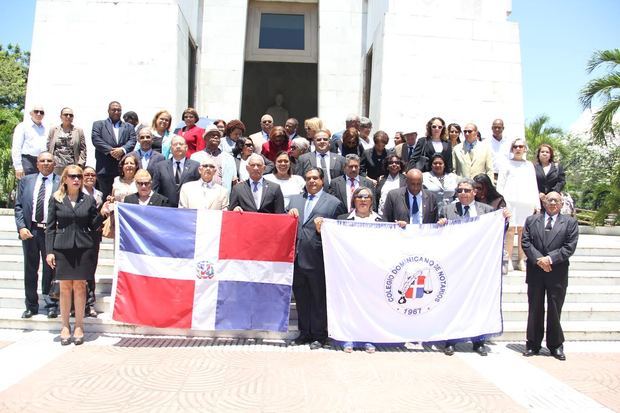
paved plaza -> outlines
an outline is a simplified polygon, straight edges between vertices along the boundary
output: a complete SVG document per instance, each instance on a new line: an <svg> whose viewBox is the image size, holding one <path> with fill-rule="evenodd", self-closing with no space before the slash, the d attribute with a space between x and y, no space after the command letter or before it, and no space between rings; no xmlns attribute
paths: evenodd
<svg viewBox="0 0 620 413"><path fill-rule="evenodd" d="M484 358L471 352L471 344L460 344L456 356L448 357L435 349L412 344L404 348L379 348L375 354L367 354L360 350L348 355L336 348L311 351L308 346L288 347L281 341L87 334L84 346L60 346L58 333L43 331L0 330L0 412L236 412L317 412L328 411L341 412L486 411L499 412L528 411L587 412L620 411L620 351L617 342L566 342L567 362L556 361L546 353L532 358L521 357L522 343L489 343L490 355Z"/></svg>

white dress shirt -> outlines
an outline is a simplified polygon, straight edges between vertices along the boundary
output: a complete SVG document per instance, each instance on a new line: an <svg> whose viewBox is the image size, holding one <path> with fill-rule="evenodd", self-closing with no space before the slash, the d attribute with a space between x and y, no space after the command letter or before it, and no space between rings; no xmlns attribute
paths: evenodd
<svg viewBox="0 0 620 413"><path fill-rule="evenodd" d="M47 175L47 179L45 181L45 195L43 207L44 208L43 215L44 218L42 224L47 222L49 200L52 195L52 190L54 177L54 173ZM36 214L36 207L38 194L43 180L42 181L43 175L40 173L38 173L35 184L34 188L33 197L32 214L31 221L36 222L35 216Z"/></svg>
<svg viewBox="0 0 620 413"><path fill-rule="evenodd" d="M42 124L38 125L29 118L17 125L14 131L12 141L12 149L11 149L13 165L15 170L19 171L23 170L21 156L24 155L37 156L42 152L47 150L47 146L48 130L46 126Z"/></svg>

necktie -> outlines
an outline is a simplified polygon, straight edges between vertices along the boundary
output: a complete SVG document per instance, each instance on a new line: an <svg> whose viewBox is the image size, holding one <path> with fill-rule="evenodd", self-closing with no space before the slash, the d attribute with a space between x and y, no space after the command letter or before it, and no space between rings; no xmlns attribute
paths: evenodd
<svg viewBox="0 0 620 413"><path fill-rule="evenodd" d="M45 184L47 177L42 177L41 184L38 193L36 202L35 219L36 223L45 223L44 216L44 206L46 189Z"/></svg>
<svg viewBox="0 0 620 413"><path fill-rule="evenodd" d="M330 180L329 177L329 172L327 169L326 161L325 158L326 154L320 154L321 160L321 167L324 173L325 178L328 185Z"/></svg>
<svg viewBox="0 0 620 413"><path fill-rule="evenodd" d="M469 211L470 207L471 206L464 206L463 218L464 217L470 217Z"/></svg>
<svg viewBox="0 0 620 413"><path fill-rule="evenodd" d="M413 154L414 147L412 146L408 146L408 159L411 159Z"/></svg>
<svg viewBox="0 0 620 413"><path fill-rule="evenodd" d="M350 180L350 190L351 194L355 191L356 187L355 189L355 179L353 178L349 178Z"/></svg>
<svg viewBox="0 0 620 413"><path fill-rule="evenodd" d="M180 165L180 161L176 161L176 169L175 178L175 182L178 186L180 184L181 170Z"/></svg>
<svg viewBox="0 0 620 413"><path fill-rule="evenodd" d="M551 231L552 229L552 218L553 217L549 216L545 227L545 231Z"/></svg>
<svg viewBox="0 0 620 413"><path fill-rule="evenodd" d="M253 196L257 210L260 208L260 199L258 189L258 182L254 181L252 181L252 188Z"/></svg>
<svg viewBox="0 0 620 413"><path fill-rule="evenodd" d="M419 209L419 207L417 201L417 196L414 195L413 198L411 209L411 223L419 223L418 215Z"/></svg>
<svg viewBox="0 0 620 413"><path fill-rule="evenodd" d="M311 214L313 208L315 195L309 194L305 205L304 214L304 222L306 222L309 218Z"/></svg>

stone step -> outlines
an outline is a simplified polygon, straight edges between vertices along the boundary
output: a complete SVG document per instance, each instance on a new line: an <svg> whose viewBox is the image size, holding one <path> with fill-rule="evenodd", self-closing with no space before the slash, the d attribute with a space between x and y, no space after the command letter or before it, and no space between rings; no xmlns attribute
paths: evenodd
<svg viewBox="0 0 620 413"><path fill-rule="evenodd" d="M607 321L620 322L620 302L608 303L590 303L572 302L570 303L565 303L562 310L562 321ZM516 303L504 302L502 305L502 315L505 321L527 321L528 303Z"/></svg>
<svg viewBox="0 0 620 413"><path fill-rule="evenodd" d="M620 285L585 285L577 286L569 284L565 300L565 303L620 303ZM502 290L502 301L505 303L527 303L527 284L504 284Z"/></svg>
<svg viewBox="0 0 620 413"><path fill-rule="evenodd" d="M268 339L278 340L287 339L294 339L298 334L297 325L295 321L290 322L288 332L282 333L263 331L247 331L243 330L219 331L207 331L180 329L163 329L139 326L113 321L109 313L102 313L96 318L84 318L86 332L103 333L153 335L199 337L222 337ZM6 328L13 329L33 330L60 331L60 318L54 319L49 319L43 314L36 315L29 319L22 319L21 314L24 310L0 308L0 329Z"/></svg>
<svg viewBox="0 0 620 413"><path fill-rule="evenodd" d="M570 269L573 270L605 271L620 271L620 255L616 256L573 256L570 260Z"/></svg>
<svg viewBox="0 0 620 413"><path fill-rule="evenodd" d="M23 255L9 254L0 254L0 268L5 271L23 271ZM114 263L114 258L99 258L97 269L97 273L110 275L113 273Z"/></svg>
<svg viewBox="0 0 620 413"><path fill-rule="evenodd" d="M620 271L603 271L581 270L575 270L571 268L569 271L569 285L573 286L584 285L620 285ZM525 284L525 272L517 271L511 271L503 279L504 284Z"/></svg>
<svg viewBox="0 0 620 413"><path fill-rule="evenodd" d="M24 290L23 269L21 270L0 270L0 288L10 289L10 288ZM112 283L112 277L108 274L95 273L96 287L96 292L109 295L111 293ZM41 280L41 274L39 271L39 280Z"/></svg>
<svg viewBox="0 0 620 413"><path fill-rule="evenodd" d="M13 255L18 256L23 254L22 242L17 239L0 239L0 254L7 255ZM111 259L114 257L114 253L113 244L109 243L102 243L100 247L99 258L106 258Z"/></svg>
<svg viewBox="0 0 620 413"><path fill-rule="evenodd" d="M615 321L563 321L562 326L566 341L593 341L597 340L604 341L615 341L620 340L620 322ZM525 341L526 337L525 331L528 322L524 321L504 321L504 331L502 335L491 340L493 341ZM543 338L543 347L545 342ZM570 350L565 348L566 352Z"/></svg>

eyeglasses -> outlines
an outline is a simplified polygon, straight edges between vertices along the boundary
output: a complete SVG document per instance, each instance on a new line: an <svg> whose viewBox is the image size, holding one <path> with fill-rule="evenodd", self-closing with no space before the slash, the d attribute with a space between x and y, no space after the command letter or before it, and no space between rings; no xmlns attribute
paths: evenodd
<svg viewBox="0 0 620 413"><path fill-rule="evenodd" d="M400 164L400 161L394 160L393 161L389 161L388 164L389 165L396 164Z"/></svg>
<svg viewBox="0 0 620 413"><path fill-rule="evenodd" d="M329 141L329 138L315 138L314 141L317 142L321 142L325 141L325 142Z"/></svg>
<svg viewBox="0 0 620 413"><path fill-rule="evenodd" d="M204 168L216 168L216 166L212 164L202 164L201 166Z"/></svg>
<svg viewBox="0 0 620 413"><path fill-rule="evenodd" d="M265 120L261 121L261 123L273 123L273 121L269 120Z"/></svg>
<svg viewBox="0 0 620 413"><path fill-rule="evenodd" d="M513 145L513 149L521 149L525 147L524 145Z"/></svg>
<svg viewBox="0 0 620 413"><path fill-rule="evenodd" d="M151 181L141 182L136 181L136 185L139 186L145 186L143 187L150 185L151 183Z"/></svg>
<svg viewBox="0 0 620 413"><path fill-rule="evenodd" d="M492 126L492 129L504 129L504 127L502 126Z"/></svg>
<svg viewBox="0 0 620 413"><path fill-rule="evenodd" d="M33 110L33 113L39 115L43 115L45 114L44 110Z"/></svg>
<svg viewBox="0 0 620 413"><path fill-rule="evenodd" d="M463 131L465 134L469 134L475 132L472 130L465 130Z"/></svg>
<svg viewBox="0 0 620 413"><path fill-rule="evenodd" d="M244 147L254 148L254 145L250 143L246 143L245 145L244 143Z"/></svg>
<svg viewBox="0 0 620 413"><path fill-rule="evenodd" d="M546 198L545 203L550 204L558 204L562 202L561 200L557 199L547 199Z"/></svg>
<svg viewBox="0 0 620 413"><path fill-rule="evenodd" d="M371 199L371 196L366 194L360 194L355 196L356 199L366 200L367 199Z"/></svg>
<svg viewBox="0 0 620 413"><path fill-rule="evenodd" d="M81 174L69 174L66 176L70 179L82 179L83 177L83 175Z"/></svg>
<svg viewBox="0 0 620 413"><path fill-rule="evenodd" d="M67 113L63 113L65 114L62 114L62 116L69 117L74 117L74 114Z"/></svg>
<svg viewBox="0 0 620 413"><path fill-rule="evenodd" d="M439 130L443 129L443 126L441 125L432 125L431 128L434 129L441 129Z"/></svg>
<svg viewBox="0 0 620 413"><path fill-rule="evenodd" d="M469 193L473 191L473 189L465 188L459 188L455 191L458 193Z"/></svg>
<svg viewBox="0 0 620 413"><path fill-rule="evenodd" d="M40 163L50 163L54 162L53 160L49 159L41 159L37 161Z"/></svg>

